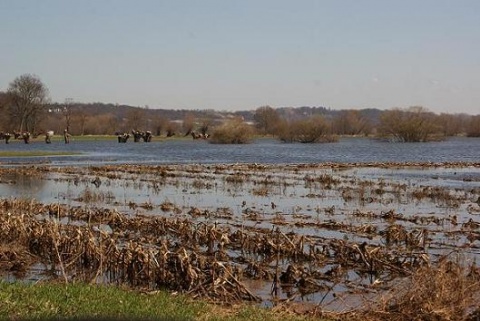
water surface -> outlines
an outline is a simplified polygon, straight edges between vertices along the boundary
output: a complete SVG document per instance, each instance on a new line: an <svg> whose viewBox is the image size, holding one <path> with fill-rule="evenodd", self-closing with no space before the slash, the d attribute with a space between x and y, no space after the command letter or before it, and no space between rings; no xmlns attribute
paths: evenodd
<svg viewBox="0 0 480 321"><path fill-rule="evenodd" d="M47 144L37 140L29 144L17 142L6 145L0 145L0 150L15 151L31 151L68 152L80 154L73 156L23 157L0 157L0 164L26 163L31 162L69 165L81 163L85 164L108 163L176 164L198 163L202 164L213 163L265 163L276 164L291 163L295 164L302 163L335 162L345 163L354 162L459 162L475 162L480 160L480 138L455 137L439 142L417 143L393 143L367 138L342 138L339 142L324 144L286 144L273 139L259 139L250 144L240 145L220 145L201 140L183 140L175 139L171 140L153 141L149 143L133 143L119 144L115 140L83 141L72 141L69 145L58 142Z"/></svg>

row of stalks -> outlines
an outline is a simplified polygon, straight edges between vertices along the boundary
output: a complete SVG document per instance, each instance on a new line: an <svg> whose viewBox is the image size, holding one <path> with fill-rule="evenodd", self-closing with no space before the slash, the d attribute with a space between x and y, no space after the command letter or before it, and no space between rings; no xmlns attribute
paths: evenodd
<svg viewBox="0 0 480 321"><path fill-rule="evenodd" d="M124 284L148 290L166 289L185 292L223 302L246 300L258 301L265 299L244 285L246 279L258 279L271 283L275 289L280 285L287 285L302 293L324 291L329 285L347 280L349 271L354 271L360 276L389 279L410 274L417 268L431 264L425 252L350 242L343 240L323 238L282 232L279 228L265 229L236 227L232 225L193 221L186 218L170 218L153 215L149 216L128 216L111 209L67 206L59 204L42 204L32 200L2 199L0 203L0 265L5 273L13 272L19 277L27 274L35 263L40 263L45 267L43 273L69 282L78 281L97 283L102 282Z"/></svg>

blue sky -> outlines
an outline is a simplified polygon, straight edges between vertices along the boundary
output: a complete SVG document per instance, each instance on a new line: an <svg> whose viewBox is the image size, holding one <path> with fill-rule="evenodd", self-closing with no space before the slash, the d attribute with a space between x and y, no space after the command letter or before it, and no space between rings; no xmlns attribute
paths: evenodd
<svg viewBox="0 0 480 321"><path fill-rule="evenodd" d="M135 0L0 0L0 90L6 90L10 82L18 76L29 73L39 76L49 89L53 101L62 102L67 98L82 102L102 102L156 108L237 110L254 109L260 106L323 106L339 109L379 108L384 109L421 105L435 112L480 114L480 0L338 0L324 1L244 0L240 1L218 0Z"/></svg>

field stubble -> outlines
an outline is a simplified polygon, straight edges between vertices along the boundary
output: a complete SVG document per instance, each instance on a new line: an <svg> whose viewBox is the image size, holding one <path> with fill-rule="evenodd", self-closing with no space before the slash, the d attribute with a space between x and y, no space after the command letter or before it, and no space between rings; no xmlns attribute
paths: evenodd
<svg viewBox="0 0 480 321"><path fill-rule="evenodd" d="M466 318L475 314L475 302L479 301L480 211L480 164L406 164L228 165L201 165L53 167L41 166L2 168L0 172L0 192L14 196L0 199L0 267L5 279L38 280L59 279L66 282L115 283L130 286L149 292L164 288L223 303L251 301L278 309L297 309L300 303L304 313L327 314L331 317L357 316L373 318L408 316L408 308L443 317Z"/></svg>

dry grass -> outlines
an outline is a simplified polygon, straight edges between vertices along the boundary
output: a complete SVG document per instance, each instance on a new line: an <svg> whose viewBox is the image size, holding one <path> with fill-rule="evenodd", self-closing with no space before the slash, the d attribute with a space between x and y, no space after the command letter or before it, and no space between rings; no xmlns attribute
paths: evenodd
<svg viewBox="0 0 480 321"><path fill-rule="evenodd" d="M367 181L346 183L342 173L331 174L314 171L327 165L299 165L292 169L292 186L310 184L314 203L311 207L296 205L285 210L280 202L274 199L279 177L269 173L277 170L290 171L288 167L282 168L240 164L232 166L223 165L193 166L107 166L87 168L93 172L81 178L75 169L62 168L61 173L73 173L75 178L88 186L78 195L87 206L74 206L57 203L44 205L33 200L11 199L0 200L0 272L6 275L17 274L19 278L36 272L32 264L41 265L52 279L64 279L66 283L85 282L101 282L125 285L154 292L163 289L188 294L192 297L230 304L253 303L268 296L250 287L252 280L274 285L286 283L291 287L286 306L281 300L275 309L315 317L324 316L347 320L472 320L480 317L479 269L476 262L467 264L451 255L438 260L438 246L435 242L435 233L453 226L455 233L469 239L458 251L476 255L479 222L473 218L450 225L450 217L402 213L400 209L371 210L363 207L345 215L347 220L338 219L344 210L338 204L330 206L321 200L329 195L329 188L343 190L342 198L361 200L371 197L377 202L381 200L374 191L378 188L390 194L391 186ZM249 189L246 195L265 196L261 205L248 198L237 198L231 207L179 206L165 198L159 203L161 196L152 198L155 202L128 202L132 208L153 209L152 213L145 214L139 209L135 215L88 204L97 200L103 202L114 196L91 188L91 177L101 177L103 186L109 186L111 177L135 186L152 184L171 185L179 189L206 188L205 180L211 182L230 190ZM369 303L368 308L345 314L329 314L322 308L329 308L327 304L313 303L309 306L296 300L306 293L332 294L336 301L344 300L343 292L326 288L337 284L346 285L346 291L367 297L376 296L375 304ZM427 201L460 200L466 196L433 189L423 189L419 199ZM338 232L350 237L338 238L304 236L301 229ZM22 168L21 175L43 175L54 169ZM472 191L465 205L479 207L478 192ZM17 179L10 169L0 169L5 179ZM362 241L349 235L372 239L379 242ZM236 211L243 213L241 220L235 221ZM365 217L364 225L351 223ZM303 168L313 170L313 174L304 175ZM320 214L315 221L310 210ZM406 189L406 199L413 199ZM353 280L351 271L360 277Z"/></svg>
<svg viewBox="0 0 480 321"><path fill-rule="evenodd" d="M457 258L443 257L436 266L423 266L417 270L399 286L392 289L374 304L370 304L363 312L353 312L337 317L341 319L356 320L385 320L404 321L419 320L426 321L449 320L479 320L480 316L479 304L480 300L480 271L475 262L469 266Z"/></svg>
<svg viewBox="0 0 480 321"><path fill-rule="evenodd" d="M245 123L240 120L232 120L218 127L213 131L210 141L211 143L222 144L243 144L250 143L252 140L254 132L252 127Z"/></svg>

